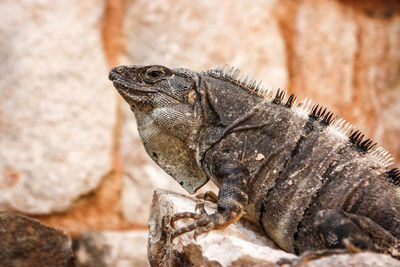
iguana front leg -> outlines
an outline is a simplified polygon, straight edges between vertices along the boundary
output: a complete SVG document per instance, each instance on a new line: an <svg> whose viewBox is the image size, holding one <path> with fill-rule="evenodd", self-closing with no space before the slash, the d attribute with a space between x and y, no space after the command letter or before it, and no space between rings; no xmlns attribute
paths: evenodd
<svg viewBox="0 0 400 267"><path fill-rule="evenodd" d="M213 214L186 212L174 214L171 220L171 226L174 228L176 221L184 218L194 219L194 222L184 227L175 230L172 234L172 239L187 232L195 230L195 238L199 235L214 229L221 229L240 219L244 211L244 208L248 201L247 182L249 175L247 168L243 167L240 161L231 161L225 161L221 164L215 164L213 170L214 175L218 177L218 180L222 181L221 184L218 196L217 207L217 211Z"/></svg>

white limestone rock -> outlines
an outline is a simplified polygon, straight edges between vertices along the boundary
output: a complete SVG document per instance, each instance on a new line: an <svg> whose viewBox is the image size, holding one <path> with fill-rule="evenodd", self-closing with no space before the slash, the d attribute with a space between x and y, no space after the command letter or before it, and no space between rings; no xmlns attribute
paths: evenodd
<svg viewBox="0 0 400 267"><path fill-rule="evenodd" d="M276 19L276 0L254 0L250 5L245 1L238 0L218 2L207 0L194 3L189 0L156 0L151 2L144 0L127 0L127 15L125 19L125 28L127 47L126 63L138 65L145 64L159 64L171 67L184 67L200 71L224 63L237 66L263 80L265 85L274 86L285 88L288 82L288 75L285 42Z"/></svg>
<svg viewBox="0 0 400 267"><path fill-rule="evenodd" d="M0 56L3 60L0 69L0 207L30 214L42 214L65 211L73 201L97 187L103 176L110 170L111 164L112 132L115 119L115 91L107 78L108 69L102 48L101 33L101 23L104 5L103 1L90 0L54 1L49 0L33 1L15 1L5 0L0 6L2 21L0 25Z"/></svg>

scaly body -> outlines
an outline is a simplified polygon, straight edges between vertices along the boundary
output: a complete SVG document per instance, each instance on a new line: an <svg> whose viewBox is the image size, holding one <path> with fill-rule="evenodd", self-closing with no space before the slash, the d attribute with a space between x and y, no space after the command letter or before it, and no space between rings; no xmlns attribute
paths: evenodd
<svg viewBox="0 0 400 267"><path fill-rule="evenodd" d="M270 238L286 251L298 253L323 249L345 248L352 251L364 249L387 253L398 258L400 233L400 196L398 187L399 173L397 169L386 170L391 161L387 152L375 146L371 140L365 140L360 133L325 109L306 101L297 104L294 94L286 98L284 91L264 89L251 80L237 78L239 71L233 68L220 67L204 72L198 73L183 69L171 70L161 66L135 67L123 66L112 69L110 78L120 93L131 106L137 118L139 132L147 152L157 164L178 181L188 192L193 193L210 179L220 188L217 204L217 212L213 214L183 213L174 215L172 222L182 218L192 218L195 222L185 227L174 231L174 237L193 230L198 234L226 226L240 219L244 212L250 219L261 224Z"/></svg>

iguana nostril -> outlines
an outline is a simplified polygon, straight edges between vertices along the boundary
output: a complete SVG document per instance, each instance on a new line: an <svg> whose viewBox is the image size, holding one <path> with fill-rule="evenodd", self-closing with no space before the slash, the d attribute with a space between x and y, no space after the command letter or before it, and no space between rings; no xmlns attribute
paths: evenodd
<svg viewBox="0 0 400 267"><path fill-rule="evenodd" d="M112 69L109 73L108 79L112 81L114 80L114 74Z"/></svg>

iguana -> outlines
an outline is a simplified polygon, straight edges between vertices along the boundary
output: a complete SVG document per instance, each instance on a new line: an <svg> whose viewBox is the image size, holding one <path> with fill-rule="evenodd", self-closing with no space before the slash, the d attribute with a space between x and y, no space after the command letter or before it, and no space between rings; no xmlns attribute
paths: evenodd
<svg viewBox="0 0 400 267"><path fill-rule="evenodd" d="M394 162L389 153L382 149L344 120L337 117L325 108L306 100L298 102L295 95L287 96L284 90L266 89L262 85L244 75L239 78L239 69L222 65L203 72L196 72L186 69L171 69L158 65L146 66L121 66L111 69L109 76L119 93L130 106L136 117L139 133L148 154L156 163L176 180L191 194L211 179L219 188L217 211L213 214L189 212L174 214L170 223L183 218L193 218L193 223L172 232L173 237L195 230L195 237L210 230L224 227L240 219L244 213L253 221L262 225L267 235L286 251L298 254L308 251L339 249L351 251L367 250L385 253L399 258L400 222L400 169L387 169ZM209 192L205 197L214 198Z"/></svg>

